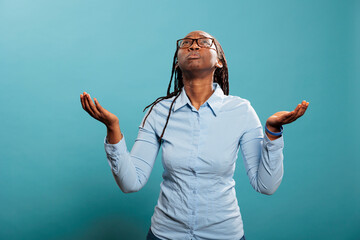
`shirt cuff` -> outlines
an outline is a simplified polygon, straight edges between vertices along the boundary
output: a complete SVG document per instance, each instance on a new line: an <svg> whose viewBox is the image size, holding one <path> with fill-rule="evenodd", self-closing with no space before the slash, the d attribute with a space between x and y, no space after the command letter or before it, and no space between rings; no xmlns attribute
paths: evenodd
<svg viewBox="0 0 360 240"><path fill-rule="evenodd" d="M283 135L282 135L278 138L274 140L270 140L267 135L268 134L264 133L264 142L267 149L271 151L271 150L274 151L279 149L284 148L284 142Z"/></svg>
<svg viewBox="0 0 360 240"><path fill-rule="evenodd" d="M105 150L107 154L112 156L125 153L127 150L125 137L123 134L123 138L118 142L119 143L113 144L108 143L107 139L106 135L104 139L104 144Z"/></svg>

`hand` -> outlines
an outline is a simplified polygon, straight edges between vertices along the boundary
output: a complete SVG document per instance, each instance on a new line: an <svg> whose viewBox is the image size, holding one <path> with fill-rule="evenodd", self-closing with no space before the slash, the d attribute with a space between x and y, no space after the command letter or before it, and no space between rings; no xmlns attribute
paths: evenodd
<svg viewBox="0 0 360 240"><path fill-rule="evenodd" d="M268 128L270 131L279 132L280 130L280 126L291 123L292 122L296 120L304 114L309 104L310 103L303 100L301 104L298 104L296 108L292 111L291 112L285 111L281 111L276 113L267 119L266 123Z"/></svg>
<svg viewBox="0 0 360 240"><path fill-rule="evenodd" d="M113 126L118 125L119 121L116 115L113 114L102 107L99 103L95 97L94 99L95 105L93 102L89 94L85 92L82 94L80 94L80 98L83 109L91 116L97 120L105 124L108 128Z"/></svg>

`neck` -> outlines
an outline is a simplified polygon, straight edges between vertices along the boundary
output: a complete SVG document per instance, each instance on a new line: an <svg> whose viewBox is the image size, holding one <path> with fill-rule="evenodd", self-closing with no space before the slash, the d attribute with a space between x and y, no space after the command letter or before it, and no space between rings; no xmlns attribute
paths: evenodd
<svg viewBox="0 0 360 240"><path fill-rule="evenodd" d="M184 88L187 95L193 106L198 110L199 110L200 106L208 100L214 92L212 88L213 88L213 74L204 76L197 76L191 77L185 74L183 74L183 78Z"/></svg>

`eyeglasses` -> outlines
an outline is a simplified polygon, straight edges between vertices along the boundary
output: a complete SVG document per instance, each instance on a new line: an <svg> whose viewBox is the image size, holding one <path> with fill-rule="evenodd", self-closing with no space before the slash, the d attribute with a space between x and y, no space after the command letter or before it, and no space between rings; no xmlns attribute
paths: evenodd
<svg viewBox="0 0 360 240"><path fill-rule="evenodd" d="M199 38L195 39L189 38L185 38L177 40L177 47L180 48L188 48L192 45L195 40L196 42L199 47L206 48L210 48L214 43L214 39L212 38Z"/></svg>

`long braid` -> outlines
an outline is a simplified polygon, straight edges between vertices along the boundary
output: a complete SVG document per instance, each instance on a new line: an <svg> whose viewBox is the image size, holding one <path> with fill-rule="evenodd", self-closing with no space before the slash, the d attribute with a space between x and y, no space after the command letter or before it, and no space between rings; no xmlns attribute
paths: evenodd
<svg viewBox="0 0 360 240"><path fill-rule="evenodd" d="M159 139L160 144L161 142L161 140L163 136L169 120L172 108L173 105L176 100L180 95L181 90L180 92L179 90L179 93L172 102L170 107L169 109L169 113L167 117L166 123L164 127L161 135Z"/></svg>
<svg viewBox="0 0 360 240"><path fill-rule="evenodd" d="M171 75L170 80L167 91L167 95L157 98L155 101L144 108L143 112L151 106L151 107L143 122L142 126L143 128L147 118L155 105L159 102L165 99L172 98L174 95L175 97L170 106L169 111L166 122L161 135L158 140L161 144L162 139L170 117L172 108L174 103L179 96L183 87L182 74L181 69L177 65L177 59L178 47L177 47L173 58L173 62ZM227 62L225 58L224 52L219 42L214 38L214 43L217 51L218 57L223 65L222 68L217 68L214 73L213 81L219 84L225 95L229 95L229 91L228 72ZM175 78L174 85L174 91L170 92L173 77Z"/></svg>
<svg viewBox="0 0 360 240"><path fill-rule="evenodd" d="M171 75L170 80L167 91L167 95L170 95L170 92L172 80L175 72L177 57L178 48L177 48L174 55L173 59L173 63ZM177 88L176 90L177 85L175 80L174 91L177 90ZM176 73L175 75L175 79L177 79Z"/></svg>
<svg viewBox="0 0 360 240"><path fill-rule="evenodd" d="M215 39L214 38L215 45L217 50L218 56L223 65L223 67L222 68L218 68L215 70L214 77L214 82L216 82L219 84L225 95L229 95L229 88L228 75L228 71L227 62L225 58L224 52L219 42Z"/></svg>

